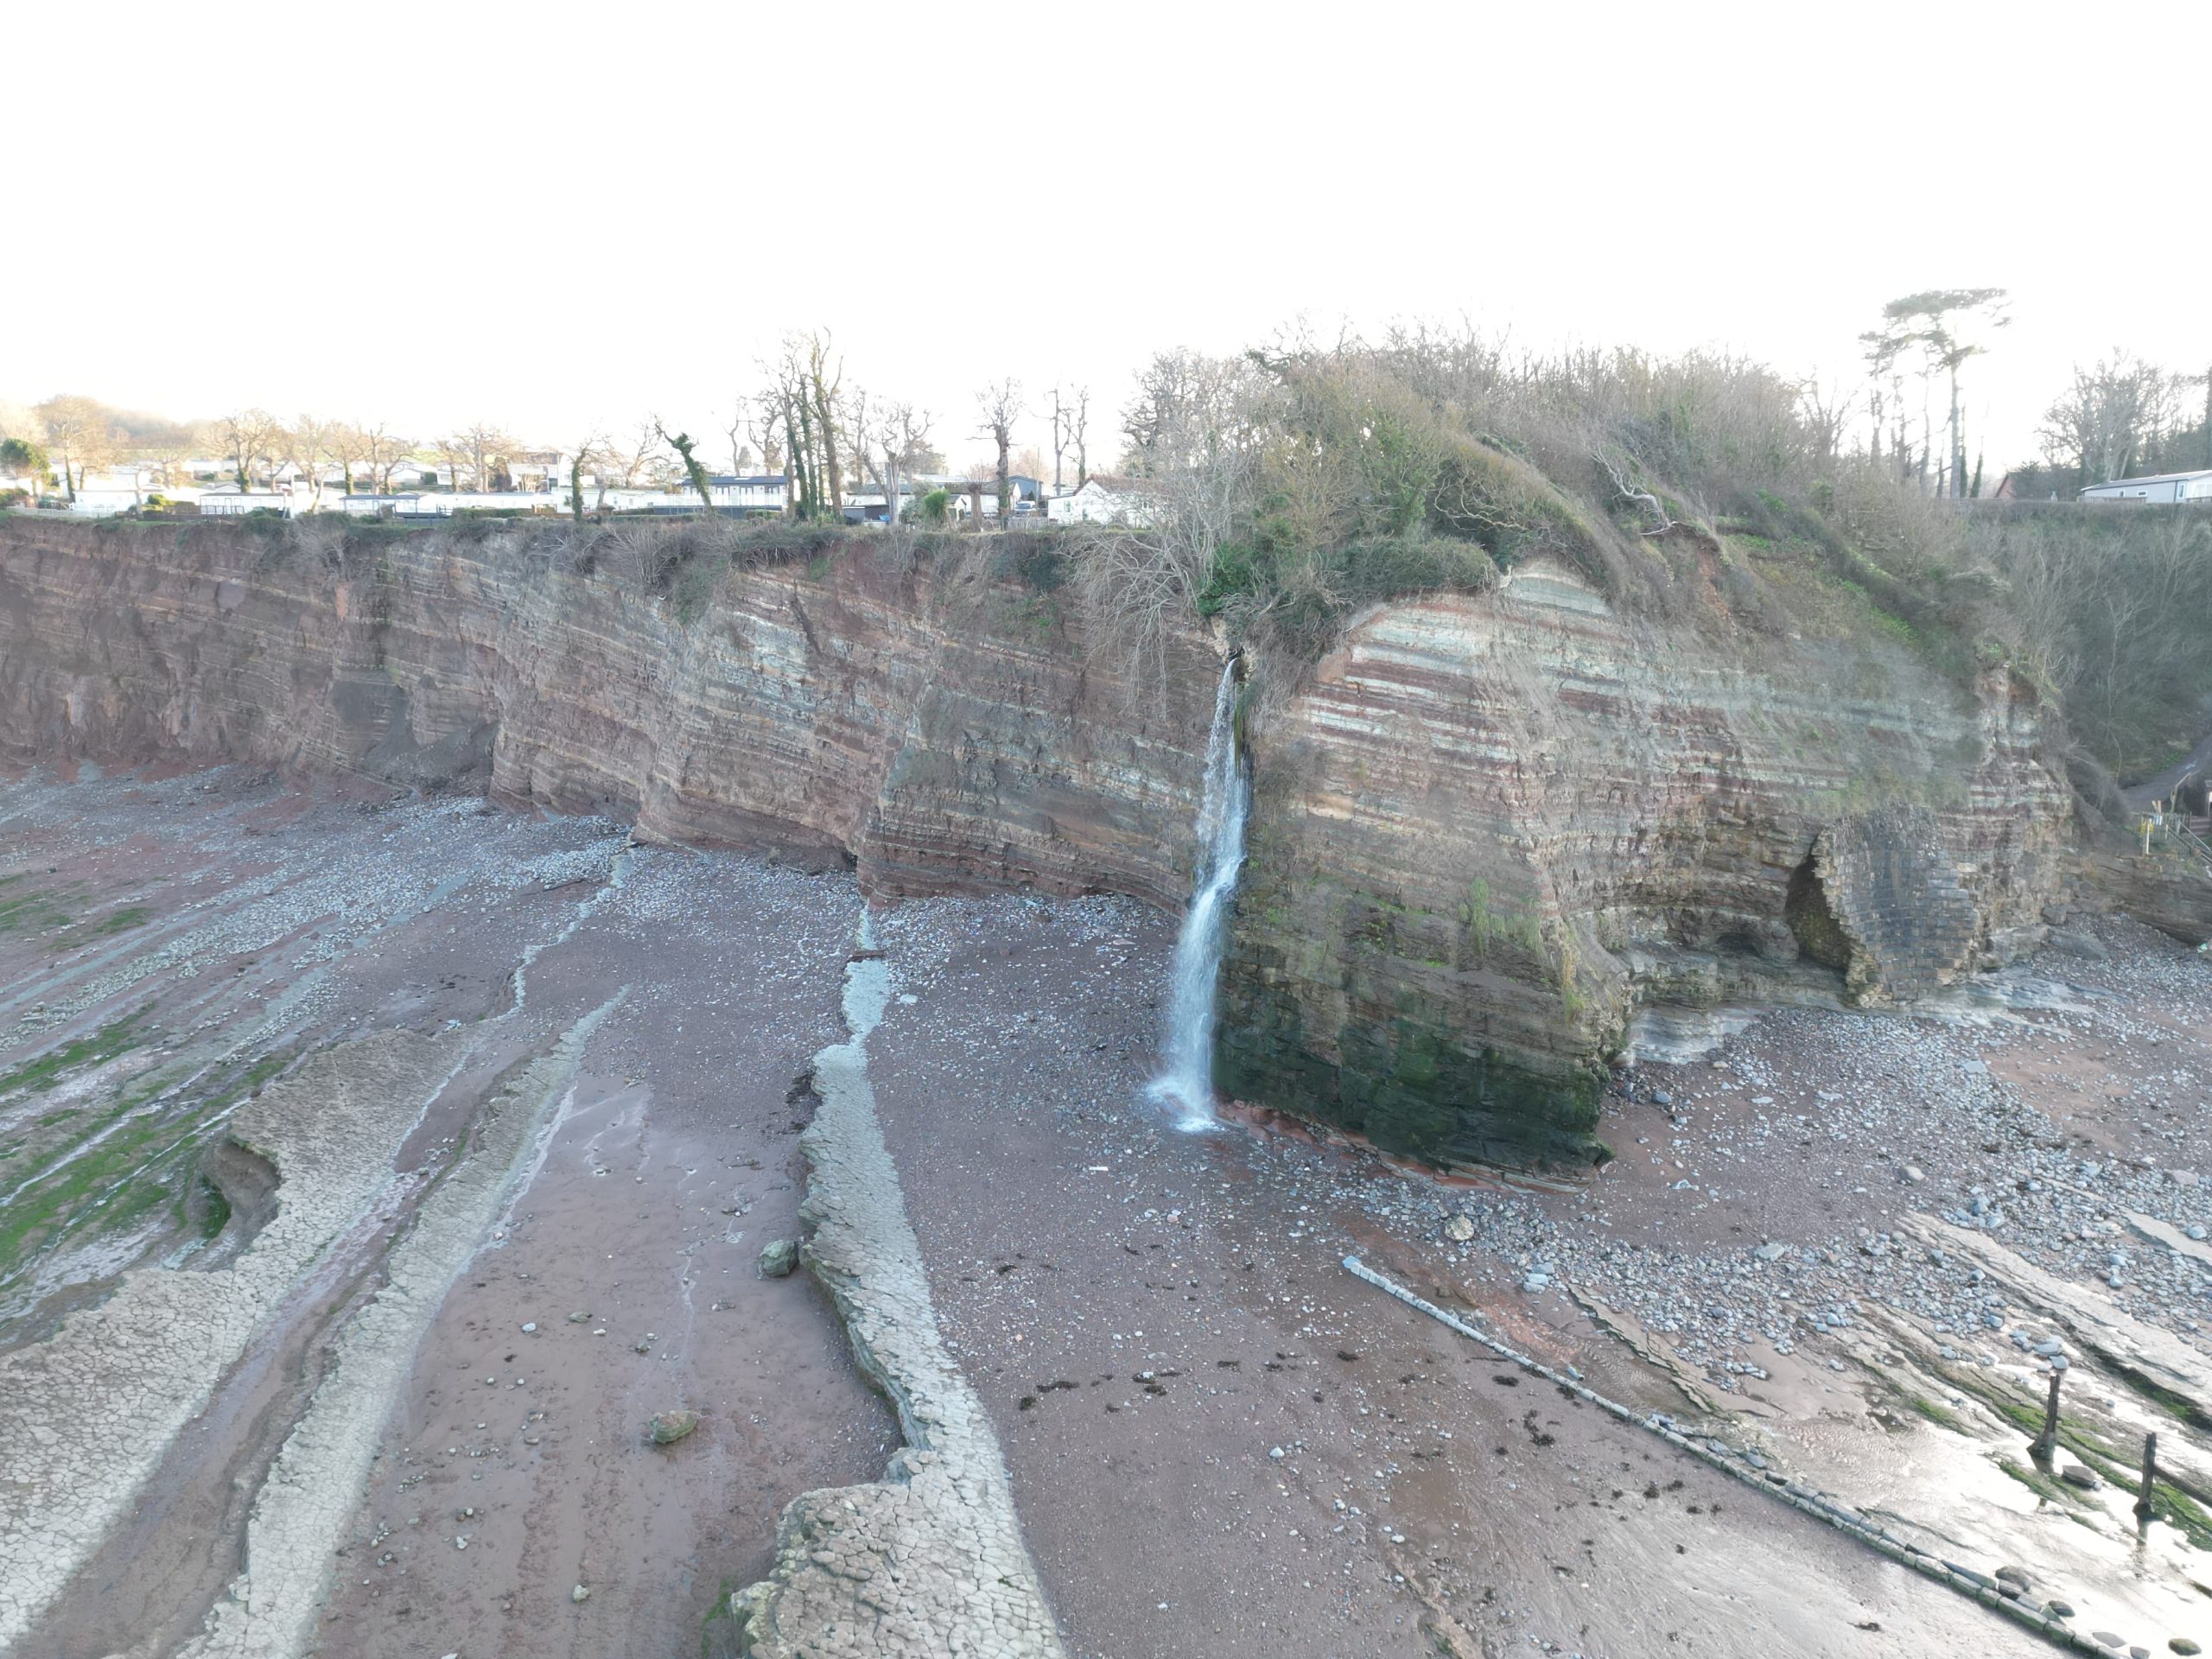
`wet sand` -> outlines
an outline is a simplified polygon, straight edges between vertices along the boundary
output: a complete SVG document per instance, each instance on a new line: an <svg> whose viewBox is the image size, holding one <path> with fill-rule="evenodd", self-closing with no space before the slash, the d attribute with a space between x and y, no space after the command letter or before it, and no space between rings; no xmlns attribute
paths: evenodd
<svg viewBox="0 0 2212 1659"><path fill-rule="evenodd" d="M802 1183L791 1078L836 1027L836 989L858 901L845 885L739 861L639 849L620 890L606 890L620 830L573 821L536 823L465 803L390 804L226 771L175 779L16 785L1 823L18 866L86 914L144 905L151 918L114 935L188 941L153 973L85 966L122 948L56 951L57 935L1 937L10 1001L65 1014L18 1036L0 1067L139 1009L158 1053L271 1055L278 1113L317 1111L318 1064L341 1077L365 1033L415 1033L467 1058L388 1135L374 1198L294 1290L270 1308L173 1444L156 1456L120 1522L9 1649L71 1658L176 1651L246 1562L243 1535L272 1458L331 1377L340 1336L384 1280L420 1208L482 1138L486 1103L582 1014L623 993L519 1166L518 1195L440 1299L377 1437L372 1477L340 1529L319 1653L692 1652L716 1592L764 1571L778 1515L797 1491L873 1475L896 1440L888 1411L858 1375L828 1303L804 1277L763 1281L752 1270L761 1243L793 1234ZM35 1363L63 1314L96 1313L116 1280L85 1268L127 1246L88 1227L85 1238L29 1245L12 1284L55 1277L62 1287L19 1308L17 1362ZM179 1126L219 1125L253 1088L233 1066L231 1087L176 1106ZM70 1079L71 1096L94 1103L144 1061L138 1049ZM667 1449L645 1443L646 1419L678 1406L701 1413L699 1432ZM149 1264L173 1255L176 1240L147 1232ZM516 968L529 957L524 1007L515 1007Z"/></svg>

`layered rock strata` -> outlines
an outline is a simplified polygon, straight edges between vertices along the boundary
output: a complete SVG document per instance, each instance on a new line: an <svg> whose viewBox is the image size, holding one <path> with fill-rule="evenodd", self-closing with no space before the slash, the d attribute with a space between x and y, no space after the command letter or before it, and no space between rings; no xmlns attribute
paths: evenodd
<svg viewBox="0 0 2212 1659"><path fill-rule="evenodd" d="M1671 969L1712 954L1782 972L1808 956L1836 968L1861 1001L1910 999L2040 940L2040 907L2056 880L2069 797L2037 753L2042 731L2036 702L2000 668L1963 689L1932 673L1908 648L1842 635L1718 646L1620 614L1577 576L1530 565L1491 594L1426 598L1367 613L1296 695L1251 719L1255 791L1252 853L1225 968L1218 1071L1224 1087L1364 1133L1381 1144L1443 1161L1576 1160L1603 1155L1595 1138L1603 1061L1619 1049L1634 1006L1724 977Z"/></svg>
<svg viewBox="0 0 2212 1659"><path fill-rule="evenodd" d="M664 546L630 546L616 531L573 550L537 531L478 527L341 537L338 528L86 526L16 515L0 526L0 744L18 758L185 756L362 772L386 780L481 785L504 803L633 817L641 837L779 848L810 861L853 862L872 890L914 893L995 886L1131 893L1166 906L1182 900L1216 656L1200 636L1171 640L1164 668L1137 684L1088 649L1052 589L991 575L989 552L861 537L828 555L742 569L713 552L715 587L690 615L639 569Z"/></svg>
<svg viewBox="0 0 2212 1659"><path fill-rule="evenodd" d="M1601 1077L1637 1004L1829 969L1862 1001L1906 1001L2037 942L2069 816L2066 786L2039 757L2039 705L2002 667L1962 686L1878 627L1817 626L1777 639L1718 620L1669 625L1618 613L1577 575L1535 563L1482 596L1436 595L1371 610L1313 671L1262 662L1245 731L1255 784L1249 867L1224 970L1217 1081L1235 1094L1338 1123L1424 1158L1515 1161L1592 1158ZM1217 646L1193 626L1137 670L1092 650L1057 583L1059 553L1018 536L928 541L865 535L779 557L742 542L669 569L666 536L456 527L431 533L65 524L21 514L0 522L0 741L18 757L185 755L362 772L385 780L480 785L507 804L630 815L643 836L780 848L809 860L851 861L871 892L1008 887L1128 893L1172 908L1185 899Z"/></svg>

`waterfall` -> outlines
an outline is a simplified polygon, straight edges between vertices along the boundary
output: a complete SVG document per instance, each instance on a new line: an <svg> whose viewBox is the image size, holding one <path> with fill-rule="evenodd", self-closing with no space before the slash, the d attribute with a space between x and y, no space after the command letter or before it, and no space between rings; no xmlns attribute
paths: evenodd
<svg viewBox="0 0 2212 1659"><path fill-rule="evenodd" d="M1178 1109L1181 1128L1200 1129L1214 1123L1211 1056L1217 977L1224 945L1227 914L1245 857L1244 837L1250 795L1235 734L1236 667L1234 658L1222 671L1207 747L1201 808L1197 826L1198 856L1193 893L1177 941L1160 1071L1147 1087L1147 1096Z"/></svg>

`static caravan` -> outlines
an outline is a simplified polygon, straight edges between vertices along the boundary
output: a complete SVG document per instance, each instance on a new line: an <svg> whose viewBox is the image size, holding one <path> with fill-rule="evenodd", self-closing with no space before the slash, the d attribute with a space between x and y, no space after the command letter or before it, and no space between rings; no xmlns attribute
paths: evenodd
<svg viewBox="0 0 2212 1659"><path fill-rule="evenodd" d="M2201 500L2212 501L2212 468L2195 471L2120 480L2083 487L2078 493L2082 501L2110 501L2172 504Z"/></svg>

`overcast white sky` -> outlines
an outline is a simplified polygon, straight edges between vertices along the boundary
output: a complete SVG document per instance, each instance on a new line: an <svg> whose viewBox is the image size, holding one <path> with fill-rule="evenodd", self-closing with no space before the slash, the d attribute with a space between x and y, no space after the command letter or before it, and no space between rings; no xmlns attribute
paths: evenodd
<svg viewBox="0 0 2212 1659"><path fill-rule="evenodd" d="M1856 337L1894 295L1931 286L2006 285L2018 321L1968 385L1993 469L2020 455L2069 364L2120 345L2176 366L2212 363L2212 229L2197 6L2140 5L2092 16L2006 4L1246 6L707 5L471 4L404 10L277 5L54 8L36 73L10 75L0 130L43 179L11 187L0 397L28 402L65 390L185 416L251 404L432 431L481 419L556 443L653 411L707 427L785 328L833 329L854 381L927 404L956 462L976 453L973 390L991 378L1090 385L1109 410L1155 348L1241 349L1301 314L1323 327L1463 315L1533 345L1728 346L1796 372L1856 375Z"/></svg>

